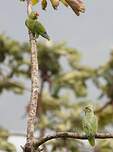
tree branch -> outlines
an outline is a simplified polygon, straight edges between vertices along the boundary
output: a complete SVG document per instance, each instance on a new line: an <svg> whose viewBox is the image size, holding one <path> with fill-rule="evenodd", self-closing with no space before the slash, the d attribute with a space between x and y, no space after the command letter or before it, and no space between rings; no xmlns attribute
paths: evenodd
<svg viewBox="0 0 113 152"><path fill-rule="evenodd" d="M22 89L27 91L30 92L30 88L29 88L22 84L22 82L18 82L13 80L7 80L7 83L9 83L16 86L21 88Z"/></svg>
<svg viewBox="0 0 113 152"><path fill-rule="evenodd" d="M36 149L41 145L48 141L59 138L63 139L70 138L76 139L87 140L88 139L86 135L72 132L61 132L51 135L45 137L41 139L34 144L35 149ZM97 133L95 136L96 139L102 139L113 138L113 133Z"/></svg>
<svg viewBox="0 0 113 152"><path fill-rule="evenodd" d="M103 111L106 107L113 103L113 101L108 101L110 102L105 103L102 107L96 110L95 113L99 113Z"/></svg>
<svg viewBox="0 0 113 152"><path fill-rule="evenodd" d="M40 83L38 71L39 70L38 67L37 52L37 48L35 36L34 38L33 35L29 30L29 36L31 47L31 82L32 80L31 89L31 93L30 104L30 108L28 113L27 126L27 140L26 142L24 151L27 152L31 152L33 147L34 141L34 126L36 115L37 104L39 91L39 85ZM26 0L27 4L27 11L28 15L31 13L32 9L32 5L31 0Z"/></svg>
<svg viewBox="0 0 113 152"><path fill-rule="evenodd" d="M74 132L58 132L55 134L44 137L39 141L35 143L35 146L39 146L48 141L54 139L61 138L65 139L63 138L72 138L76 139L87 140L88 139L86 135L84 134L82 134ZM104 139L113 138L113 133L98 133L95 135L95 139ZM26 134L23 133L19 133L13 132L8 135L10 136L15 136L26 137ZM40 138L35 138L35 140L39 139Z"/></svg>
<svg viewBox="0 0 113 152"><path fill-rule="evenodd" d="M6 84L13 85L18 87L22 89L30 92L31 90L24 85L22 84L24 83L14 80L13 80L10 78L9 78L2 73L0 71L0 85L1 83L4 87L5 85Z"/></svg>
<svg viewBox="0 0 113 152"><path fill-rule="evenodd" d="M51 140L56 139L58 139L59 138L64 140L65 139L71 138L77 140L75 139L86 140L88 139L86 135L84 134L77 133L73 132L58 132L55 134L44 137L40 139L39 138L35 138L35 140L39 140L38 141L34 143L34 146L35 150L39 149L39 145L40 146ZM113 133L98 133L95 135L95 139L108 139L113 138ZM20 133L10 133L10 136L17 136L24 137L27 135Z"/></svg>

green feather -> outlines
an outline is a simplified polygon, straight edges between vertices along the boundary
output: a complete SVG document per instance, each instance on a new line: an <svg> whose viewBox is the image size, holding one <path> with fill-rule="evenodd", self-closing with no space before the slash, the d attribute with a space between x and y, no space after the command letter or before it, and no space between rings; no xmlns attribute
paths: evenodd
<svg viewBox="0 0 113 152"><path fill-rule="evenodd" d="M50 40L50 39L46 31L46 30L42 24L43 23L41 23L38 21L36 21L35 25L35 29L36 35L40 35L45 38L49 40Z"/></svg>
<svg viewBox="0 0 113 152"><path fill-rule="evenodd" d="M91 146L95 146L95 136L90 136L89 135L88 140Z"/></svg>
<svg viewBox="0 0 113 152"><path fill-rule="evenodd" d="M25 22L25 24L30 31L36 36L37 39L39 35L40 35L45 38L49 40L50 40L50 39L47 33L45 27L41 24L43 23L40 23L37 19L36 13L34 12L32 12L28 17Z"/></svg>
<svg viewBox="0 0 113 152"><path fill-rule="evenodd" d="M30 19L26 19L25 24L32 33L35 34L35 20L33 20L29 18Z"/></svg>
<svg viewBox="0 0 113 152"><path fill-rule="evenodd" d="M85 107L84 112L85 110L85 115L83 119L83 129L86 134L88 138L88 140L91 146L94 146L95 144L95 135L97 131L98 125L97 119L94 113L92 105L89 105Z"/></svg>

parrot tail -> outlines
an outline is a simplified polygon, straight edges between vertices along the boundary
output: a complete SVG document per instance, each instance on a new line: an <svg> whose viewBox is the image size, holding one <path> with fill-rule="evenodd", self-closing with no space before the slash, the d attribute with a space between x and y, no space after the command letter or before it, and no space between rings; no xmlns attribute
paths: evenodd
<svg viewBox="0 0 113 152"><path fill-rule="evenodd" d="M43 37L49 40L50 40L50 38L47 33L48 32L43 32L45 33L41 34Z"/></svg>
<svg viewBox="0 0 113 152"><path fill-rule="evenodd" d="M89 135L88 140L91 146L95 146L95 136L90 136Z"/></svg>

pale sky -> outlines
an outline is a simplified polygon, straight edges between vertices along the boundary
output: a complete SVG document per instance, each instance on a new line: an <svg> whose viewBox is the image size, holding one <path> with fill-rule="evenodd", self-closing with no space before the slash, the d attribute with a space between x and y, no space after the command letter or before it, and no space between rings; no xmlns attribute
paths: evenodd
<svg viewBox="0 0 113 152"><path fill-rule="evenodd" d="M35 6L35 10L38 10L40 15L40 19L45 26L52 40L56 42L64 41L68 42L69 46L77 48L82 54L82 63L95 67L107 61L110 51L113 46L113 0L86 0L86 13L78 17L73 13L71 9L65 8L62 4L56 12L49 6L46 12L36 8ZM14 39L16 39L22 42L28 40L27 30L24 24L25 19L26 15L26 8L25 4L16 0L3 0L0 4L0 16L1 20L0 25L0 33L4 33ZM16 96L12 93L5 93L0 96L0 124L12 130L19 131L25 131L25 120L21 118L24 113L24 108L26 104L29 99L30 94L26 92L24 96Z"/></svg>

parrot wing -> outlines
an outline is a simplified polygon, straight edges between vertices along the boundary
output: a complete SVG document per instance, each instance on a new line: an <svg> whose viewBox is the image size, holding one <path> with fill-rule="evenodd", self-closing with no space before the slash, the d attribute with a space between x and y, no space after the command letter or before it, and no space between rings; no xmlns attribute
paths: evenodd
<svg viewBox="0 0 113 152"><path fill-rule="evenodd" d="M93 129L93 134L96 134L98 127L98 120L96 116L94 115L92 123Z"/></svg>
<svg viewBox="0 0 113 152"><path fill-rule="evenodd" d="M88 136L88 140L91 145L94 146L95 144L95 135L97 131L97 126L98 122L97 124L97 119L95 115L94 116L89 118L89 116L87 119L86 115L83 120L83 129L87 136Z"/></svg>
<svg viewBox="0 0 113 152"><path fill-rule="evenodd" d="M90 119L88 118L87 120L87 117L84 117L83 122L83 129L87 135L91 135L89 134L95 135L95 134L97 131L97 123L98 125L96 116L91 117Z"/></svg>
<svg viewBox="0 0 113 152"><path fill-rule="evenodd" d="M46 30L42 24L38 21L36 21L35 24L35 32L37 36L40 35L45 38L49 40L50 40L50 38L47 33Z"/></svg>
<svg viewBox="0 0 113 152"><path fill-rule="evenodd" d="M90 136L89 135L88 140L91 146L95 146L95 136Z"/></svg>
<svg viewBox="0 0 113 152"><path fill-rule="evenodd" d="M35 26L36 20L33 20L28 18L25 20L25 24L30 31L34 34L35 34Z"/></svg>

